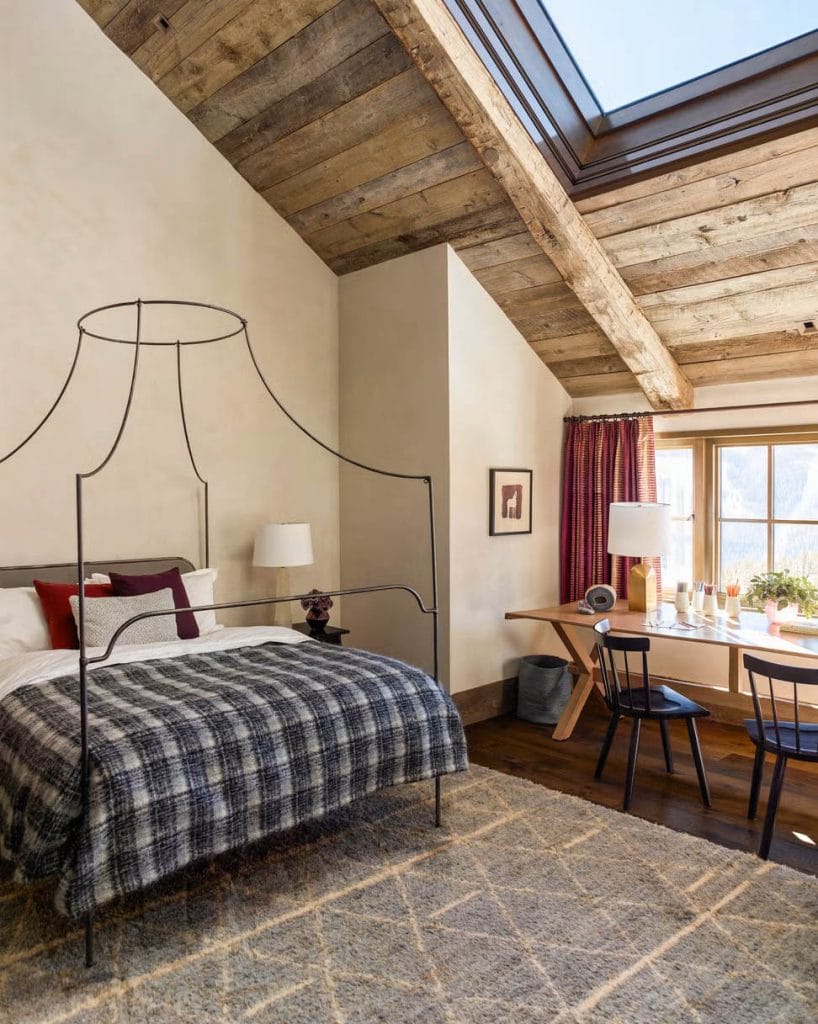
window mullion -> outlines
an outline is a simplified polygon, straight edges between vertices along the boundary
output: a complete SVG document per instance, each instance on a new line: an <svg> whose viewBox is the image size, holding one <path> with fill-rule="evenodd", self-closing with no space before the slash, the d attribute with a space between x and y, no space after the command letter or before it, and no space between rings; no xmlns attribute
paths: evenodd
<svg viewBox="0 0 818 1024"><path fill-rule="evenodd" d="M768 444L767 449L767 553L768 572L774 571L775 560L774 555L774 529L773 524L774 502L774 457L773 444Z"/></svg>
<svg viewBox="0 0 818 1024"><path fill-rule="evenodd" d="M710 542L710 556L706 576L710 576L712 582L720 583L721 571L721 543L720 448L712 441L709 446L710 455L708 480L709 488L708 531Z"/></svg>

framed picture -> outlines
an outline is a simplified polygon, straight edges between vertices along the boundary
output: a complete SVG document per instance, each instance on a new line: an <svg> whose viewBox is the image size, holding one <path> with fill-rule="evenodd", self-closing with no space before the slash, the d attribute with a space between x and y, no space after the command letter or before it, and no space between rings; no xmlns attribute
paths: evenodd
<svg viewBox="0 0 818 1024"><path fill-rule="evenodd" d="M489 504L489 535L531 534L532 530L532 487L533 471L528 469L490 469Z"/></svg>

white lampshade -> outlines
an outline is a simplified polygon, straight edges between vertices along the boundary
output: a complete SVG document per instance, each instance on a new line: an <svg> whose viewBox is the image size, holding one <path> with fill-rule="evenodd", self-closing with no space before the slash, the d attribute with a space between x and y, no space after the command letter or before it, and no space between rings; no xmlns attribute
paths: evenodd
<svg viewBox="0 0 818 1024"><path fill-rule="evenodd" d="M609 511L608 543L607 547L608 553L622 556L642 558L657 557L666 554L670 546L671 517L670 506L656 503L617 502L610 504Z"/></svg>
<svg viewBox="0 0 818 1024"><path fill-rule="evenodd" d="M253 566L280 568L313 564L314 560L310 523L265 523L258 528L255 539L253 559Z"/></svg>

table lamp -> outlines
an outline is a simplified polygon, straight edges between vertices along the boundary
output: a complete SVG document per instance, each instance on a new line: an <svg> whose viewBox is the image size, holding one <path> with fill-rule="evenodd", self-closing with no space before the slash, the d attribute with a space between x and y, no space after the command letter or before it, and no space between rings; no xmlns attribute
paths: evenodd
<svg viewBox="0 0 818 1024"><path fill-rule="evenodd" d="M631 568L628 587L628 604L630 610L643 612L654 610L658 605L656 573L651 565L643 559L665 555L670 545L670 506L656 503L614 502L609 506L608 553L625 557L634 557L642 560Z"/></svg>
<svg viewBox="0 0 818 1024"><path fill-rule="evenodd" d="M310 523L265 523L258 528L255 539L253 559L253 565L259 567L272 567L276 569L275 584L275 593L277 597L292 593L291 589L289 567L312 565L314 560ZM273 620L274 625L292 628L292 612L290 602L280 602L274 605Z"/></svg>

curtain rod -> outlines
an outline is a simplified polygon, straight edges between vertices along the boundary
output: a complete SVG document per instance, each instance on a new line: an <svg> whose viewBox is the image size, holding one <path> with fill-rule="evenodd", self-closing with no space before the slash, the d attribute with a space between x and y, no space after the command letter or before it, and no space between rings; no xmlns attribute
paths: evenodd
<svg viewBox="0 0 818 1024"><path fill-rule="evenodd" d="M658 417L719 412L757 410L808 405L818 405L818 399L803 399L769 403L708 407L662 411L658 410L608 414L584 415L569 417L564 417L563 422L580 422L598 420L618 420L645 417Z"/></svg>

